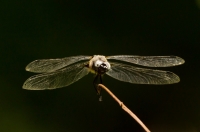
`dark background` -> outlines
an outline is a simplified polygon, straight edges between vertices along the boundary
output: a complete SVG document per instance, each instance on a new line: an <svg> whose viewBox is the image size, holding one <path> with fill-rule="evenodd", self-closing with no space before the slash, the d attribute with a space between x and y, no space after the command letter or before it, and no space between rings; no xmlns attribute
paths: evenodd
<svg viewBox="0 0 200 132"><path fill-rule="evenodd" d="M154 85L141 85L131 84L119 81L106 76L104 78L105 85L123 101L146 125L153 132L200 132L200 100L199 67L200 56L199 52L200 24L200 2L196 0L174 1L170 0L128 1L118 1L110 0L104 1L56 0L42 1L20 0L18 1L10 0L0 2L0 58L1 62L0 69L0 132L73 132L86 131L90 132L111 131L117 132L124 131L128 131L143 132L144 131L137 122L121 109L117 103L105 92L103 92L103 102L98 102L98 98L93 88L92 82L94 75L90 74L77 82L67 87L55 90L39 91L30 91L22 89L22 85L27 78L34 74L25 71L25 66L30 62L37 59L54 58L59 58L77 55L93 55L97 54L108 55L118 55L122 54L133 55L174 55L179 56L185 59L186 63L180 66L160 69L172 71L181 77L181 82L177 84L156 86Z"/></svg>

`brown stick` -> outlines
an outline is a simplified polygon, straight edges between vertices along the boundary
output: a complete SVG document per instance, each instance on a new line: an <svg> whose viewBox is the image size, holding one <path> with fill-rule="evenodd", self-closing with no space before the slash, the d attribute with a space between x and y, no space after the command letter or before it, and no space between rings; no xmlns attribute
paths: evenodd
<svg viewBox="0 0 200 132"><path fill-rule="evenodd" d="M146 132L150 132L150 131L138 117L130 110L123 104L124 103L120 101L109 89L102 84L100 84L99 83L98 88L101 87L102 88L110 94L115 100L116 101L117 101L124 111L125 111L133 118L141 125ZM99 90L100 92L100 89Z"/></svg>

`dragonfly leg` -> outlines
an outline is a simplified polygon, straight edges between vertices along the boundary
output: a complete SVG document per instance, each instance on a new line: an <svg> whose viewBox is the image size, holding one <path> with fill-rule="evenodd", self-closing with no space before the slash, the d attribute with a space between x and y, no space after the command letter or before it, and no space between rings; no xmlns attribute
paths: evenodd
<svg viewBox="0 0 200 132"><path fill-rule="evenodd" d="M95 79L94 77L93 85L97 93L98 94L99 94L97 89L98 83L97 84L99 75L96 75Z"/></svg>
<svg viewBox="0 0 200 132"><path fill-rule="evenodd" d="M99 74L100 78L100 84L103 84L102 76L100 75Z"/></svg>
<svg viewBox="0 0 200 132"><path fill-rule="evenodd" d="M101 89L102 88L98 87L99 99L99 101L102 101ZM100 84L103 84L102 76L100 75L99 74L100 78Z"/></svg>
<svg viewBox="0 0 200 132"><path fill-rule="evenodd" d="M99 96L99 101L102 101L101 90L100 86L99 88L98 85L100 82L101 85L103 81L102 80L102 76L99 74L98 73L94 79L93 84L98 96ZM99 80L99 83L98 82Z"/></svg>

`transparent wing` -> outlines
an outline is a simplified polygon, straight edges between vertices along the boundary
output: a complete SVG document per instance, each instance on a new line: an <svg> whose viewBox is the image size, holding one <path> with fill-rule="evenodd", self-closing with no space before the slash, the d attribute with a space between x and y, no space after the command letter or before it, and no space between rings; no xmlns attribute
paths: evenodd
<svg viewBox="0 0 200 132"><path fill-rule="evenodd" d="M109 56L105 58L110 59L111 59L123 61L144 66L153 67L167 67L179 65L183 64L185 62L182 58L175 56L140 56L124 55L118 55L114 56Z"/></svg>
<svg viewBox="0 0 200 132"><path fill-rule="evenodd" d="M85 68L85 63L81 62L82 63L74 64L72 65L62 69L58 70L54 72L39 74L31 77L27 79L23 85L24 90L25 89L32 90L38 90L53 89L62 87L67 86L77 81L89 73L89 70L86 66Z"/></svg>
<svg viewBox="0 0 200 132"><path fill-rule="evenodd" d="M140 84L169 84L176 83L180 81L179 77L175 74L171 72L158 70L148 69L141 68L130 66L132 65L128 65L117 63L113 63L111 66L111 68L106 74L112 77L121 81L133 83Z"/></svg>
<svg viewBox="0 0 200 132"><path fill-rule="evenodd" d="M51 72L62 68L71 64L75 63L79 61L86 60L88 60L92 57L90 56L71 56L73 57L68 57L57 59L46 59L36 60L30 63L26 66L26 71L28 71L38 73Z"/></svg>

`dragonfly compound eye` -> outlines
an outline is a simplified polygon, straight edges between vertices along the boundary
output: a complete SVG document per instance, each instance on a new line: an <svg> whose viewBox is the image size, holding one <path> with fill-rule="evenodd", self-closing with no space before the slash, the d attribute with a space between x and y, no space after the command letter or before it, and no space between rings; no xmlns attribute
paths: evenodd
<svg viewBox="0 0 200 132"><path fill-rule="evenodd" d="M95 67L100 67L100 66L103 62L99 60L98 59L95 63Z"/></svg>

